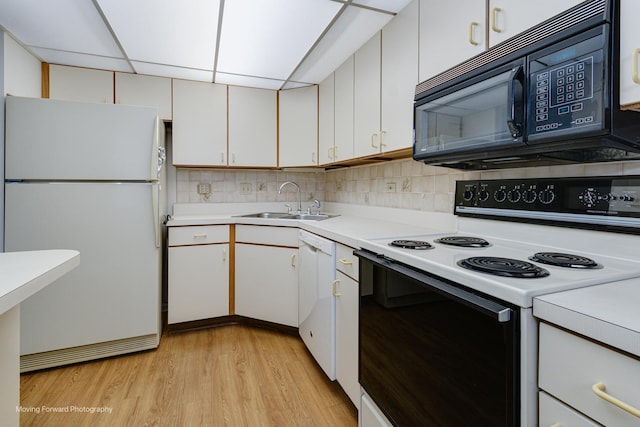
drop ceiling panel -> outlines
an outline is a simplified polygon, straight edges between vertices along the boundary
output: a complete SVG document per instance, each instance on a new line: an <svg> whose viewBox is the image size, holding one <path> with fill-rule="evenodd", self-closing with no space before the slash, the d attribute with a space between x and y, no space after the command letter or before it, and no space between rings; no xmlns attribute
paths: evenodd
<svg viewBox="0 0 640 427"><path fill-rule="evenodd" d="M132 61L132 63L136 73L142 74L191 80L209 82L213 82L213 72L211 71L165 65Z"/></svg>
<svg viewBox="0 0 640 427"><path fill-rule="evenodd" d="M190 68L213 71L218 24L219 2L210 0L169 1L141 0L123 2L122 0L99 0L97 1L129 59Z"/></svg>
<svg viewBox="0 0 640 427"><path fill-rule="evenodd" d="M107 27L91 1L87 0L59 0L53 1L31 0L1 0L0 5L0 24L13 34L21 43L30 47L42 47L51 49L113 57L122 57L122 53L113 39Z"/></svg>
<svg viewBox="0 0 640 427"><path fill-rule="evenodd" d="M128 62L123 59L83 54L80 54L72 52L52 50L40 48L31 48L32 52L46 62L53 64L67 65L115 71L129 72L133 72Z"/></svg>
<svg viewBox="0 0 640 427"><path fill-rule="evenodd" d="M366 6L382 10L396 13L400 11L409 4L412 0L354 0L353 4L365 5Z"/></svg>
<svg viewBox="0 0 640 427"><path fill-rule="evenodd" d="M329 0L235 0L225 2L217 69L221 72L286 80L323 32L343 5Z"/></svg>
<svg viewBox="0 0 640 427"><path fill-rule="evenodd" d="M218 72L215 76L215 82L221 84L225 84L237 86L242 86L260 88L278 90L283 84L285 80L267 79L259 77L248 76L229 74Z"/></svg>
<svg viewBox="0 0 640 427"><path fill-rule="evenodd" d="M348 7L301 66L296 71L292 76L292 80L305 82L318 83L322 81L360 47L365 43L388 22L392 19L392 15L372 11L368 9L356 7Z"/></svg>

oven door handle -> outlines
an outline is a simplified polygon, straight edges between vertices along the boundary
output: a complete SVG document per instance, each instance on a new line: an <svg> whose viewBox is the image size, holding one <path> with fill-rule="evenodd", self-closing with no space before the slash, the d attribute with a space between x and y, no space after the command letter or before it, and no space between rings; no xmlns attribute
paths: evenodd
<svg viewBox="0 0 640 427"><path fill-rule="evenodd" d="M354 255L382 268L386 269L407 277L432 289L437 292L455 300L488 316L501 323L505 323L511 321L512 309L501 304L452 285L436 277L424 272L417 271L384 256L361 250L354 250ZM365 277L361 272L360 277Z"/></svg>

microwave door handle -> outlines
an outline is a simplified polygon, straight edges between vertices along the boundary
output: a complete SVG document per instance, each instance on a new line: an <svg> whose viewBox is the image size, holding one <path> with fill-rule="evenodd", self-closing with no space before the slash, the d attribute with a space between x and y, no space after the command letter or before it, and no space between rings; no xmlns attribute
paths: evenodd
<svg viewBox="0 0 640 427"><path fill-rule="evenodd" d="M524 77L523 66L519 66L513 69L510 75L508 87L508 112L509 116L507 120L507 124L512 137L516 139L522 136L523 132L524 104L523 93Z"/></svg>

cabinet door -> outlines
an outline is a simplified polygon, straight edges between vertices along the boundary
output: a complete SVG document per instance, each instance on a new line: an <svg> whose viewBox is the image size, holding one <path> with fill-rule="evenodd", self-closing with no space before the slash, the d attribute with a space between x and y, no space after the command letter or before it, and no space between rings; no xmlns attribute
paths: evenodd
<svg viewBox="0 0 640 427"><path fill-rule="evenodd" d="M358 380L358 322L359 290L357 282L341 272L337 270L336 275L336 375L338 381L355 406L359 407L360 387Z"/></svg>
<svg viewBox="0 0 640 427"><path fill-rule="evenodd" d="M276 91L244 87L229 86L229 166L240 166L275 167L277 163L277 113L276 108L277 104Z"/></svg>
<svg viewBox="0 0 640 427"><path fill-rule="evenodd" d="M640 16L640 3L636 0L621 0L620 5L621 9L620 16L620 104L626 106L632 106L640 112L640 28L637 24L637 17Z"/></svg>
<svg viewBox="0 0 640 427"><path fill-rule="evenodd" d="M171 78L115 72L116 103L120 104L142 106L149 106L158 108L161 120L172 120Z"/></svg>
<svg viewBox="0 0 640 427"><path fill-rule="evenodd" d="M331 155L333 161L339 161L354 158L354 57L350 56L334 73L335 79L335 142Z"/></svg>
<svg viewBox="0 0 640 427"><path fill-rule="evenodd" d="M418 12L419 0L414 0L382 29L382 53L381 62L382 70L381 105L382 109L381 118L380 144L383 152L396 150L411 147L413 143L413 104L415 88L418 83Z"/></svg>
<svg viewBox="0 0 640 427"><path fill-rule="evenodd" d="M318 161L320 165L328 164L334 162L332 151L334 146L335 124L334 114L335 114L334 100L335 98L334 94L335 82L334 73L331 73L324 81L319 84L318 105L319 105L318 126Z"/></svg>
<svg viewBox="0 0 640 427"><path fill-rule="evenodd" d="M168 254L168 324L218 317L229 314L229 267L228 262L229 244L215 244L213 245L199 245L170 247Z"/></svg>
<svg viewBox="0 0 640 427"><path fill-rule="evenodd" d="M235 312L239 315L294 327L298 327L298 289L297 248L289 248L236 243L235 248Z"/></svg>
<svg viewBox="0 0 640 427"><path fill-rule="evenodd" d="M537 0L533 2L529 0L490 0L489 19L489 48L536 25L582 2L584 0Z"/></svg>
<svg viewBox="0 0 640 427"><path fill-rule="evenodd" d="M486 31L485 18L485 1L451 0L444 2L437 0L420 0L420 65L419 80L424 81L482 52L486 49L485 35Z"/></svg>
<svg viewBox="0 0 640 427"><path fill-rule="evenodd" d="M314 85L305 87L279 91L279 163L279 167L314 166L318 164L318 86Z"/></svg>
<svg viewBox="0 0 640 427"><path fill-rule="evenodd" d="M56 99L75 101L101 103L114 103L114 73L110 71L82 68L69 66L49 65L49 98Z"/></svg>
<svg viewBox="0 0 640 427"><path fill-rule="evenodd" d="M381 71L380 67L381 53L381 33L379 32L364 45L354 54L354 157L362 157L380 152L380 93Z"/></svg>
<svg viewBox="0 0 640 427"><path fill-rule="evenodd" d="M173 164L180 166L218 166L227 165L227 87L223 85L175 79L173 83L173 158Z"/></svg>

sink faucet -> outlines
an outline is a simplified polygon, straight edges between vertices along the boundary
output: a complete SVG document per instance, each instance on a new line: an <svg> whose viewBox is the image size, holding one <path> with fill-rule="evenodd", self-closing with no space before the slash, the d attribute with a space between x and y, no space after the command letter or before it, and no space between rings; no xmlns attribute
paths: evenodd
<svg viewBox="0 0 640 427"><path fill-rule="evenodd" d="M301 197L301 193L300 188L295 182L289 181L287 181L280 185L278 192L278 194L281 194L283 187L284 187L288 184L295 186L297 193L297 199L298 207L297 211L298 213L302 213Z"/></svg>

